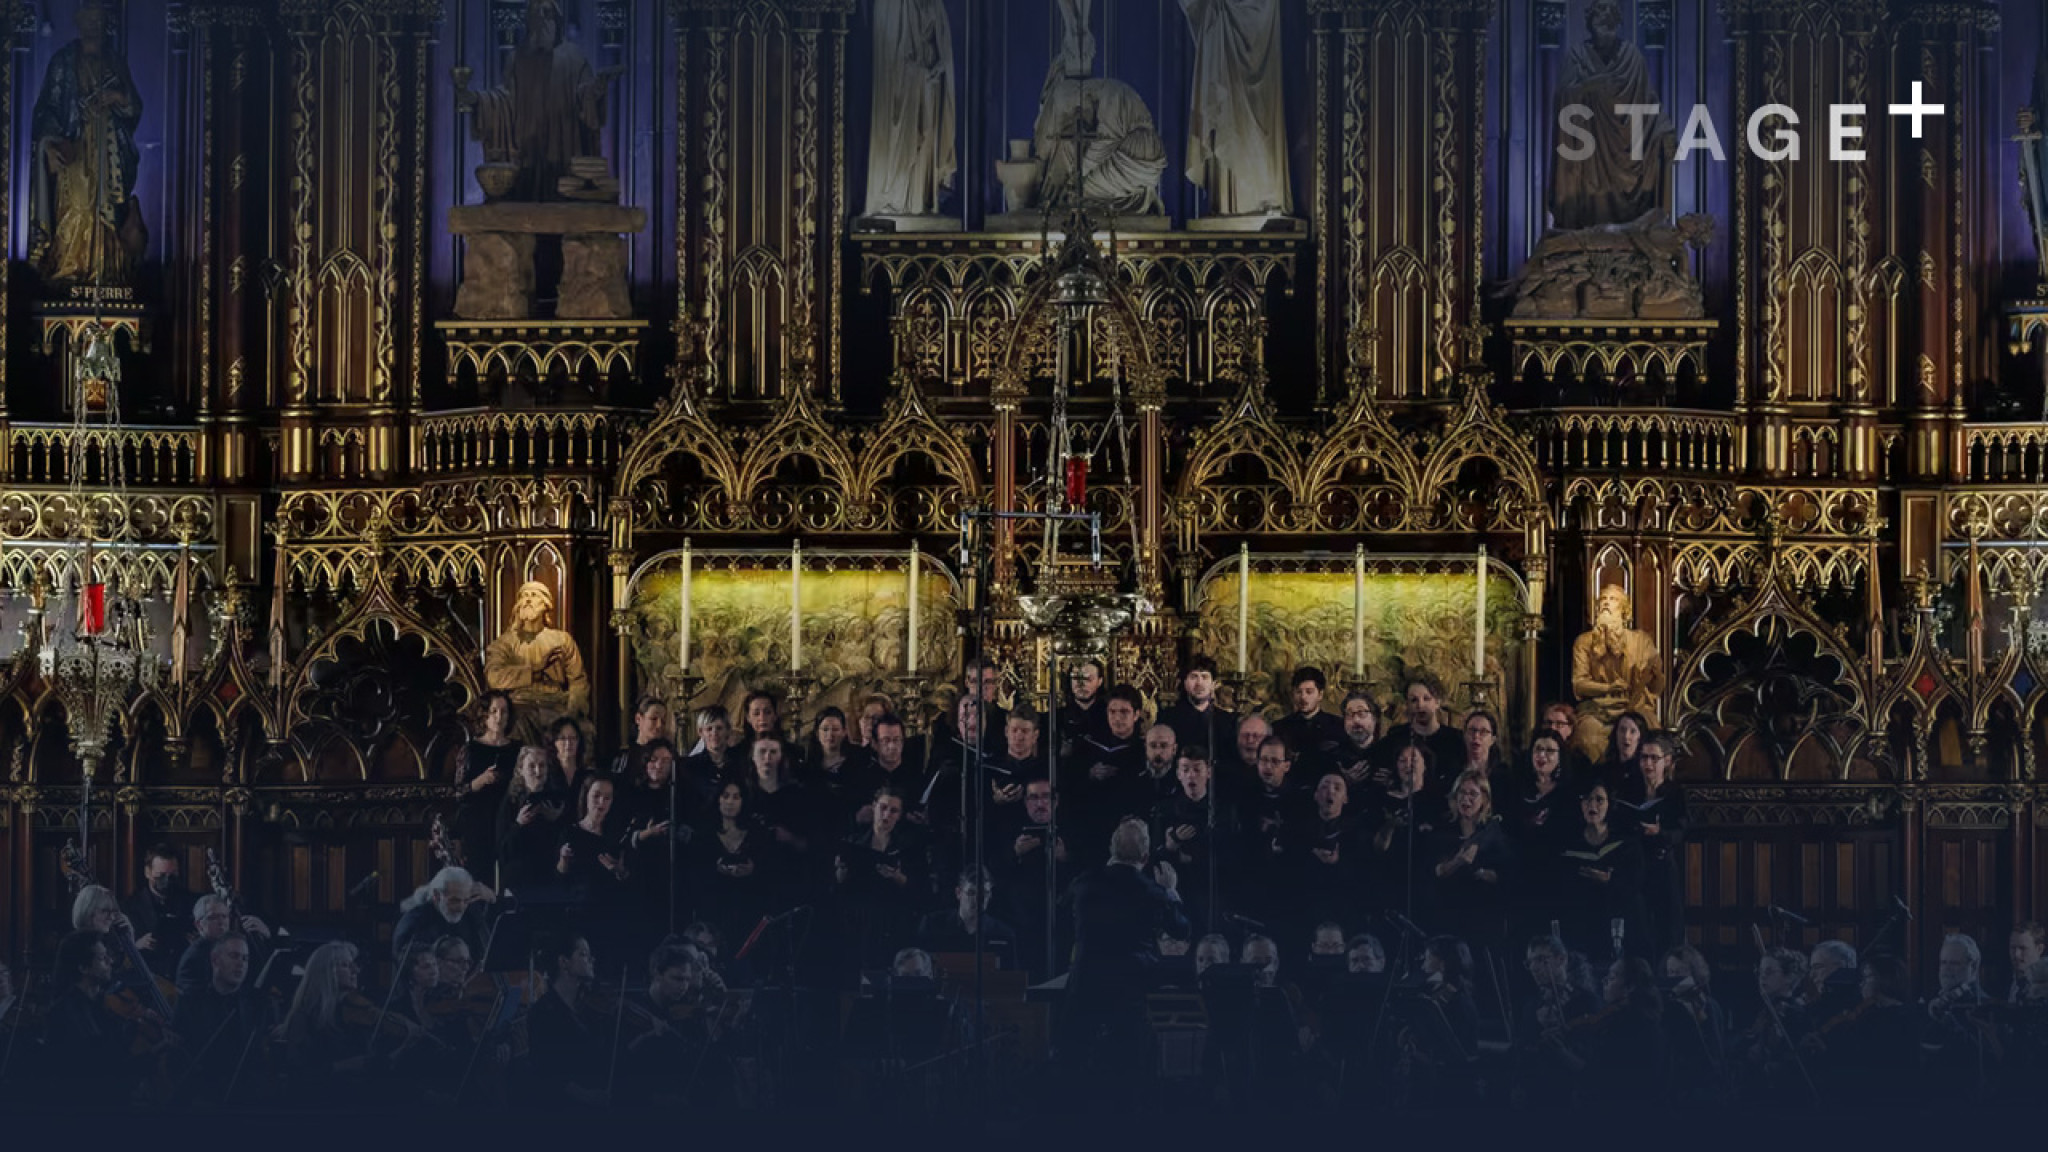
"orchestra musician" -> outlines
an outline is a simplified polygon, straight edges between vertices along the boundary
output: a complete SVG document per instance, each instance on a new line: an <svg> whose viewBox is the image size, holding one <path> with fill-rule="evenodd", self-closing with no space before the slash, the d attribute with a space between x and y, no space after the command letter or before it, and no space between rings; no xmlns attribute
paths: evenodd
<svg viewBox="0 0 2048 1152"><path fill-rule="evenodd" d="M1679 945L1664 952L1663 961L1667 993L1664 1028L1671 1060L1671 1083L1676 1097L1692 1100L1726 1100L1730 1089L1724 1061L1729 1025L1726 1011L1711 992L1712 969L1704 955L1691 945Z"/></svg>
<svg viewBox="0 0 2048 1152"><path fill-rule="evenodd" d="M491 889L475 881L466 869L451 866L440 869L433 878L400 904L401 916L392 934L393 958L402 960L414 946L427 950L444 936L458 936L468 944L472 953L481 955L490 924L490 906L496 895Z"/></svg>
<svg viewBox="0 0 2048 1152"><path fill-rule="evenodd" d="M606 1102L606 1084L609 1073L609 1046L617 1030L616 1018L604 1016L588 995L595 981L594 955L588 942L580 937L566 936L539 950L542 958L549 966L547 995L542 996L529 1013L528 1034L539 1103L597 1104Z"/></svg>
<svg viewBox="0 0 2048 1152"><path fill-rule="evenodd" d="M136 947L153 971L168 973L173 970L194 934L195 896L182 881L180 861L175 849L159 843L147 850L143 865L144 886L127 902L124 912L134 934Z"/></svg>
<svg viewBox="0 0 2048 1152"><path fill-rule="evenodd" d="M178 1077L180 1097L222 1105L250 1089L250 1073L265 1062L252 1057L252 1049L277 1026L273 1002L247 985L252 963L251 941L238 932L230 931L212 940L205 956L209 978L194 989L182 990L170 1026L182 1045L185 1067Z"/></svg>
<svg viewBox="0 0 2048 1152"><path fill-rule="evenodd" d="M178 960L175 971L175 984L181 996L214 980L209 954L217 942L230 934L242 936L251 953L249 962L254 970L260 971L271 934L268 925L254 915L243 915L238 926L234 921L232 906L228 900L214 893L208 893L198 899L192 912L197 934Z"/></svg>
<svg viewBox="0 0 2048 1152"><path fill-rule="evenodd" d="M134 1009L121 1005L109 991L114 982L113 954L102 931L74 930L59 943L52 978L58 990L46 1015L40 1064L47 1090L57 1098L81 1104L91 1101L123 1104L142 1087L156 1059L169 1045L168 1024L146 1006Z"/></svg>

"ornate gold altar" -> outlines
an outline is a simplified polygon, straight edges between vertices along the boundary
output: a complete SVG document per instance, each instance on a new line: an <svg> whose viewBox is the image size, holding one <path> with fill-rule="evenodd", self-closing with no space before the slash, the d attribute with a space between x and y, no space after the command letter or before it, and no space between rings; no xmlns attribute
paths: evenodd
<svg viewBox="0 0 2048 1152"><path fill-rule="evenodd" d="M1874 106L1917 78L1964 106L1918 138L1873 130L1866 160L1781 167L1737 150L1698 177L1727 202L1702 318L1511 319L1500 296L1543 229L1507 201L1540 180L1488 145L1500 120L1544 115L1500 88L1497 51L1561 35L1562 2L1307 0L1280 8L1310 67L1290 79L1292 203L1229 216L1176 169L1164 172L1166 210L1117 206L1097 238L1117 273L1087 330L1062 334L1051 302L1059 220L1019 181L1061 154L963 125L955 174L920 169L926 203L859 208L873 161L869 8L852 0L587 0L580 52L616 66L629 39L660 43L661 76L592 74L578 96L604 106L545 213L503 214L495 245L449 229L448 210L502 194L491 125L456 112L447 73L515 50L523 5L477 0L199 0L126 13L126 53L154 52L141 116L160 118L162 185L183 190L149 240L147 379L165 410L75 452L69 424L29 404L61 370L57 351L6 345L0 427L0 698L0 846L13 863L0 930L20 946L47 935L81 782L59 701L22 652L79 509L69 487L124 462L128 494L107 508L139 544L120 573L157 611L165 675L121 716L93 842L102 874L129 878L148 844L226 845L238 889L287 916L338 917L368 871L388 903L428 867L424 830L501 636L524 652L573 651L585 696L550 680L548 700L610 746L643 694L700 707L764 687L808 712L885 693L921 723L944 708L988 606L1006 694L1045 702L1054 686L1019 607L1045 557L1034 533L998 526L986 583L956 553L962 510L1043 511L1054 365L1081 365L1069 412L1106 561L1157 609L1112 639L1110 676L1168 704L1186 656L1212 655L1254 706L1278 707L1298 662L1395 703L1412 675L1526 733L1546 700L1579 698L1574 642L1599 631L1635 682L1615 691L1679 735L1703 831L1687 845L1696 930L1733 941L1745 906L1775 891L1840 928L1897 893L1978 932L2048 900L2040 760L2048 751L2048 631L2035 606L2048 578L2048 447L2037 284L2007 292L1990 261L2010 191L1962 124L2013 114L1980 104L1999 12L1991 4L1728 0L1722 65L1739 123L1758 104L1806 100L1806 67ZM520 318L457 316L461 262L507 259L538 280ZM48 287L16 252L0 306L48 318ZM1048 78L1107 101L1107 60ZM29 155L29 108L0 116L12 156ZM2033 398L2016 417L1979 403L2006 380ZM11 91L39 55L0 53L0 91ZM1126 454L1103 448L1123 407L1135 413ZM568 300L627 300L631 316L591 316ZM1076 129L1133 149L1106 113ZM184 93L193 114L163 123L164 92ZM0 5L0 33L24 28L17 0Z"/></svg>

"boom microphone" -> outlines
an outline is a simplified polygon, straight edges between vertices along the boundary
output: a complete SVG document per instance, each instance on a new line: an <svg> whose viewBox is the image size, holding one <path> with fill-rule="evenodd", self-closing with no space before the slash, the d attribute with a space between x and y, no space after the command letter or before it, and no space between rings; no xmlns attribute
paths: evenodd
<svg viewBox="0 0 2048 1152"><path fill-rule="evenodd" d="M1810 920L1802 916L1774 904L1768 907L1768 911L1771 915L1785 919L1802 926L1810 926Z"/></svg>

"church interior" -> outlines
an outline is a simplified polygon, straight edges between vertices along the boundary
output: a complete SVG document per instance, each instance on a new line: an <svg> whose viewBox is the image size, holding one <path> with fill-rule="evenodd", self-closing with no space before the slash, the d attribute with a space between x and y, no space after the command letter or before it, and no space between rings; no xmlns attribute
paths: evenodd
<svg viewBox="0 0 2048 1152"><path fill-rule="evenodd" d="M1418 685L1453 735L1487 720L1496 812L1536 741L1593 771L1663 739L1687 807L1667 934L1741 988L1765 943L1804 954L1830 939L1898 956L1924 992L1957 935L1998 950L2048 910L2048 293L2048 10L2023 0L0 0L0 231L0 954L21 978L63 964L81 877L129 905L162 869L304 938L362 947L365 988L390 983L401 907L466 852L478 886L513 888L470 810L480 748L570 745L593 772L639 772L657 736L686 773L709 718L806 764L828 713L864 756L885 713L932 774L970 707L990 742L1031 716L1064 798L1100 714L1134 693L1140 734L1189 709L1189 669L1207 668L1223 715L1295 718L1308 668L1332 733L1365 695L1380 734L1446 730L1412 713ZM983 854L980 802L967 799L932 907ZM1250 790L1261 743L1208 732L1219 790L1233 765ZM601 977L637 984L647 941L596 957ZM1847 156L1829 131L1852 104Z"/></svg>

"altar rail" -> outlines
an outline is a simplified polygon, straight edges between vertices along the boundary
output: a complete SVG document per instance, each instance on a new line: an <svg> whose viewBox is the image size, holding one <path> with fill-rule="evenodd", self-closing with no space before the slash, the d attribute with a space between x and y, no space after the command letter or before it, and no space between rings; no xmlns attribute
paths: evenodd
<svg viewBox="0 0 2048 1152"><path fill-rule="evenodd" d="M0 480L23 486L63 486L75 483L97 487L111 486L117 465L125 484L136 487L176 487L197 484L202 450L202 431L191 427L128 425L118 429L100 428L79 429L71 423L13 423L6 425L0 453ZM83 447L82 475L74 475L73 446Z"/></svg>
<svg viewBox="0 0 2048 1152"><path fill-rule="evenodd" d="M2048 478L2048 423L2020 422L1970 424L1966 430L1966 455L1969 484L2039 484Z"/></svg>
<svg viewBox="0 0 2048 1152"><path fill-rule="evenodd" d="M603 408L552 411L546 410L505 411L486 407L425 414L414 425L414 458L421 473L435 475L496 471L524 472L539 469L607 470L615 465L628 438L629 415L624 410Z"/></svg>
<svg viewBox="0 0 2048 1152"><path fill-rule="evenodd" d="M1742 430L1734 415L1718 412L1676 409L1637 411L1603 408L1555 408L1531 414L1527 419L1539 465L1550 472L1619 470L1677 472L1682 474L1733 478L1741 471Z"/></svg>

